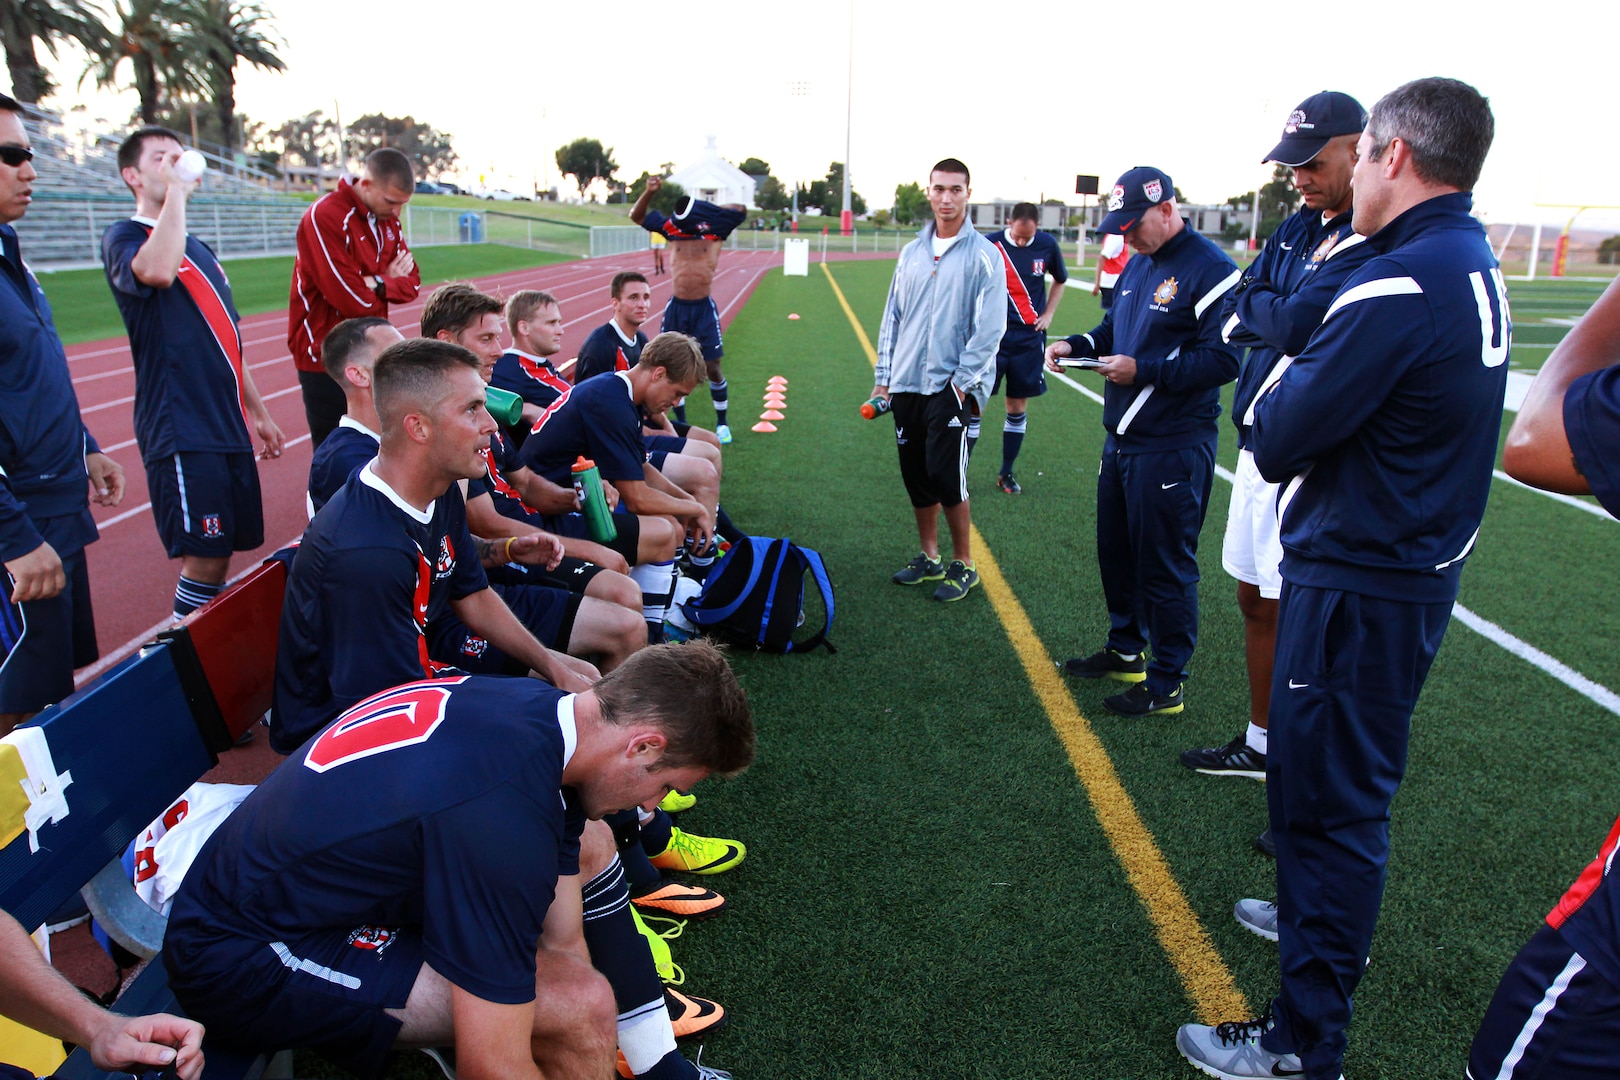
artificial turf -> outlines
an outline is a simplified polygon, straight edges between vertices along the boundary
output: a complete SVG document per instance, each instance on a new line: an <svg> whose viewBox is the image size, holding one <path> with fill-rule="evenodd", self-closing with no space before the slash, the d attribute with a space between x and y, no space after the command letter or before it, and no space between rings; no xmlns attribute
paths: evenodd
<svg viewBox="0 0 1620 1080"><path fill-rule="evenodd" d="M983 591L948 607L888 579L917 549L887 420L862 421L856 409L872 387L870 366L818 265L806 279L769 272L725 336L735 444L727 449L724 503L740 527L821 550L838 589L833 654L733 654L760 729L758 762L737 780L705 782L683 827L748 842L748 861L710 883L732 901L723 919L691 926L672 946L689 991L726 1004L732 1022L707 1040L705 1063L762 1078L1195 1077L1173 1048L1174 1027L1196 1017ZM1620 764L1609 750L1615 715L1454 621L1416 711L1407 781L1395 803L1388 890L1368 974L1358 991L1345 1074L1353 1080L1460 1076L1469 1042L1502 968L1598 846L1620 803ZM1248 846L1265 824L1264 788L1253 781L1199 777L1177 764L1180 749L1226 742L1248 718L1240 617L1219 553L1230 487L1216 480L1201 543L1201 631L1183 716L1125 721L1100 708L1107 688L1078 683L1072 692L1237 984L1257 1010L1276 988L1275 947L1237 927L1230 912L1236 898L1274 895L1274 866ZM1053 661L1097 648L1107 628L1093 546L1101 406L1057 380L1031 406L1017 498L996 492L1002 405L992 402L971 468L974 520ZM1620 526L1496 480L1481 539L1464 575L1460 602L1606 686L1620 685L1614 551ZM841 287L874 343L892 261L833 263ZM774 435L748 432L769 377L788 378L786 418ZM1094 299L1071 290L1053 330L1083 331L1099 317ZM433 1076L424 1063L401 1056L396 1076ZM1223 416L1219 462L1233 466L1232 430ZM694 423L712 422L705 393L689 403ZM307 1054L299 1074L319 1071Z"/></svg>

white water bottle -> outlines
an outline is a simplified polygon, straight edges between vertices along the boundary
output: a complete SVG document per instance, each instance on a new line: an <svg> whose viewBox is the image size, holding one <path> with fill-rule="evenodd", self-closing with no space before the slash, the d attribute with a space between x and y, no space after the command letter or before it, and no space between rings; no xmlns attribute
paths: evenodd
<svg viewBox="0 0 1620 1080"><path fill-rule="evenodd" d="M179 157L174 166L174 173L180 179L188 182L198 180L205 172L207 168L207 161L202 153L194 149L187 149Z"/></svg>

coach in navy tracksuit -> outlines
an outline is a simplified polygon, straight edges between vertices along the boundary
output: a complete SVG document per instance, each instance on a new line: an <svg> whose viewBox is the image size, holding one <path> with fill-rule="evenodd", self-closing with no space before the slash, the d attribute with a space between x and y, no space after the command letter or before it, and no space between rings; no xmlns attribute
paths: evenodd
<svg viewBox="0 0 1620 1080"><path fill-rule="evenodd" d="M1506 382L1510 330L1503 280L1481 224L1471 216L1471 195L1495 128L1488 102L1466 83L1432 78L1408 83L1378 101L1359 143L1354 179L1355 225L1376 255L1346 281L1307 347L1256 406L1251 446L1263 477L1282 484L1283 580L1270 714L1268 801L1277 857L1281 991L1272 1006L1275 1025L1262 1036L1256 1025L1184 1026L1177 1041L1188 1057L1222 1068L1238 1058L1254 1072L1227 1068L1230 1075L1284 1075L1298 1067L1309 1080L1340 1078L1353 992L1363 972L1380 905L1388 853L1390 805L1404 772L1411 713L1449 620L1464 560L1475 544L1490 488Z"/></svg>
<svg viewBox="0 0 1620 1080"><path fill-rule="evenodd" d="M63 349L46 296L22 259L17 236L9 224L26 214L35 174L19 104L0 94L0 147L8 155L0 164L0 558L5 566L0 622L0 736L29 715L73 692L73 669L96 660L97 650L84 548L99 536L87 504L87 488L94 486L98 505L117 505L124 493L123 469L101 452L83 424Z"/></svg>
<svg viewBox="0 0 1620 1080"><path fill-rule="evenodd" d="M1112 711L1130 716L1181 713L1184 683L1197 636L1197 539L1205 517L1213 475L1220 386L1238 376L1238 350L1221 339L1221 299L1240 279L1240 272L1223 252L1180 217L1171 179L1155 167L1134 167L1115 184L1101 232L1121 233L1138 254L1120 275L1113 305L1093 331L1055 343L1048 349L1048 364L1062 357L1101 358L1097 371L1107 379L1103 410L1106 437L1098 483L1097 550L1111 629L1103 651L1065 663L1067 673L1082 678L1112 678L1137 684L1103 702ZM1142 655L1151 638L1151 663Z"/></svg>

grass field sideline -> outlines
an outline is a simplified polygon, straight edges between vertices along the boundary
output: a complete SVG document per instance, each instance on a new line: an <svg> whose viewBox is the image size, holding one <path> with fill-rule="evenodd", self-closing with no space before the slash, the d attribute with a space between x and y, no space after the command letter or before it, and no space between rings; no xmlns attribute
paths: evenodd
<svg viewBox="0 0 1620 1080"><path fill-rule="evenodd" d="M99 268L39 274L39 279L52 305L57 329L66 344L124 336L125 330L103 271ZM492 244L435 246L415 250L424 287L441 282L566 261L567 257ZM242 317L287 308L293 260L290 255L227 260L223 265L230 280L235 305Z"/></svg>

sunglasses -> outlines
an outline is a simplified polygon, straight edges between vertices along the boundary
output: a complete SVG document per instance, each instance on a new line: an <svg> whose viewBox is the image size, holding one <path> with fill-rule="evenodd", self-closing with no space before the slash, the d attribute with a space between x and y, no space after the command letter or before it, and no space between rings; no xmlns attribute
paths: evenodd
<svg viewBox="0 0 1620 1080"><path fill-rule="evenodd" d="M18 168L33 159L34 153L30 148L12 145L0 145L0 159L7 167Z"/></svg>

